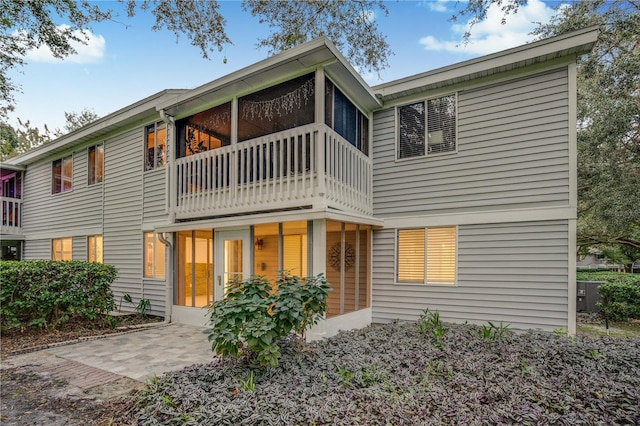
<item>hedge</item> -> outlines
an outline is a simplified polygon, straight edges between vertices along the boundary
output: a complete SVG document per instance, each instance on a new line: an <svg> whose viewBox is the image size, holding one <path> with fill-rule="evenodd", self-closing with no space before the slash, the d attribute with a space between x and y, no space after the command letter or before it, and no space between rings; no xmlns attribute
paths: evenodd
<svg viewBox="0 0 640 426"><path fill-rule="evenodd" d="M577 271L577 279L581 281L602 281L606 282L598 287L598 291L603 301L598 305L602 314L607 318L614 321L622 321L632 318L640 318L640 274L620 273L608 271Z"/></svg>
<svg viewBox="0 0 640 426"><path fill-rule="evenodd" d="M24 260L26 261L0 261L0 323L3 330L28 327L41 328L59 328L73 316L78 316L91 320L101 320L101 314L114 310L115 305L110 285L118 274L114 266L80 261Z"/></svg>

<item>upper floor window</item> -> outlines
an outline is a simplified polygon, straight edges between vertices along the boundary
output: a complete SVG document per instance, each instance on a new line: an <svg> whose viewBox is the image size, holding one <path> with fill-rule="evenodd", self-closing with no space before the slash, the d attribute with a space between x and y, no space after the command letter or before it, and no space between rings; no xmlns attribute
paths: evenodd
<svg viewBox="0 0 640 426"><path fill-rule="evenodd" d="M368 146L369 122L367 117L328 79L326 79L325 92L325 123L366 155L368 155Z"/></svg>
<svg viewBox="0 0 640 426"><path fill-rule="evenodd" d="M72 260L72 238L61 238L57 239L52 239L52 260L59 261L66 260Z"/></svg>
<svg viewBox="0 0 640 426"><path fill-rule="evenodd" d="M53 194L69 191L73 188L73 158L71 154L69 156L53 161L52 166L52 192Z"/></svg>
<svg viewBox="0 0 640 426"><path fill-rule="evenodd" d="M104 144L100 144L98 145L89 147L88 152L88 184L90 185L103 182L104 166Z"/></svg>
<svg viewBox="0 0 640 426"><path fill-rule="evenodd" d="M160 122L145 127L145 170L152 170L165 164L166 146L166 127L164 123Z"/></svg>
<svg viewBox="0 0 640 426"><path fill-rule="evenodd" d="M402 159L440 153L456 151L456 123L457 119L456 108L457 94L453 94L398 107L397 110L399 127L398 132L398 158Z"/></svg>
<svg viewBox="0 0 640 426"><path fill-rule="evenodd" d="M431 227L429 228L399 229L397 235L397 283L456 284L456 270L457 248L456 227Z"/></svg>
<svg viewBox="0 0 640 426"><path fill-rule="evenodd" d="M231 103L228 102L193 115L182 120L178 120L176 124L177 134L177 157L179 158L230 145L231 141Z"/></svg>
<svg viewBox="0 0 640 426"><path fill-rule="evenodd" d="M94 262L103 263L103 239L102 235L95 235L87 237L87 262Z"/></svg>
<svg viewBox="0 0 640 426"><path fill-rule="evenodd" d="M265 135L313 123L315 118L315 76L311 73L242 97L238 99L238 141L244 141Z"/></svg>

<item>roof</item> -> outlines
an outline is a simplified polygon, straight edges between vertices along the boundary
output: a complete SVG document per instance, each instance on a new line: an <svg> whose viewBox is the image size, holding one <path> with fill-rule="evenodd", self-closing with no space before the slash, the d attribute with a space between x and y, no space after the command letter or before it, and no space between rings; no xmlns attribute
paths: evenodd
<svg viewBox="0 0 640 426"><path fill-rule="evenodd" d="M101 137L152 115L158 115L155 106L159 102L185 92L185 90L170 89L159 92L101 118L91 123L49 142L32 149L21 155L8 159L2 163L2 168L18 167L30 164L47 156L67 150L71 147L84 142Z"/></svg>
<svg viewBox="0 0 640 426"><path fill-rule="evenodd" d="M219 104L235 96L257 91L278 80L282 81L314 69L319 65L323 65L325 73L330 76L339 87L347 92L358 105L371 111L379 109L382 105L368 85L330 41L325 37L320 37L268 58L191 90L167 102L158 105L158 110L163 110L170 115L182 117L201 110L202 106L207 105Z"/></svg>
<svg viewBox="0 0 640 426"><path fill-rule="evenodd" d="M379 98L385 101L390 101L398 98L487 76L559 58L566 57L568 62L574 60L576 56L587 53L592 49L597 39L599 31L597 26L592 26L582 30L571 32L563 35L545 39L477 58L436 69L372 87Z"/></svg>

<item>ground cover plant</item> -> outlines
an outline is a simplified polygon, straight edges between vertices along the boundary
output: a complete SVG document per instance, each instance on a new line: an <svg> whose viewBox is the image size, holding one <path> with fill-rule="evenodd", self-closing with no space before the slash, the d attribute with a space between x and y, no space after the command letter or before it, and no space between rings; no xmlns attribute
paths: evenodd
<svg viewBox="0 0 640 426"><path fill-rule="evenodd" d="M127 424L164 425L192 424L215 425L319 425L514 424L640 424L640 339L569 337L560 331L556 333L533 331L516 333L505 324L479 326L446 324L434 313L426 313L418 323L394 323L370 326L362 330L343 332L332 338L313 343L304 351L299 350L294 339L286 338L278 342L282 354L277 367L264 367L248 357L220 359L207 365L196 365L151 380L118 421Z"/></svg>

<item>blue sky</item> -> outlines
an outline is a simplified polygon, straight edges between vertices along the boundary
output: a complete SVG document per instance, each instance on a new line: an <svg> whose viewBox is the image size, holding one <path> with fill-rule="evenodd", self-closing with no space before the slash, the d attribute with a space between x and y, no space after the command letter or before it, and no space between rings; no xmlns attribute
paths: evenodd
<svg viewBox="0 0 640 426"><path fill-rule="evenodd" d="M199 50L182 37L177 42L174 33L167 31L151 31L154 19L140 10L134 19L127 18L120 3L102 1L103 5L122 10L122 16L116 19L122 23L104 22L92 26L91 41L88 46L78 46L78 55L62 60L53 59L46 49L30 52L27 57L27 65L9 75L21 88L21 93L15 93L16 110L9 115L9 123L15 126L19 118L41 128L46 123L50 129L63 128L65 123L64 112L78 112L88 108L102 117L166 88L194 88L267 57L267 50L255 48L258 36L268 34L268 26L259 24L249 13L243 12L239 1L221 1L220 11L227 20L227 33L233 43L221 53L212 54L210 60L202 59ZM532 0L514 16L509 17L505 26L500 24L501 13L496 7L490 10L487 19L474 27L470 45L459 46L466 22L448 22L454 12L455 0L433 0L429 1L388 1L389 16L375 16L394 53L388 60L390 66L379 75L362 74L371 86L523 44L534 39L529 34L538 22L548 22L558 1Z"/></svg>

